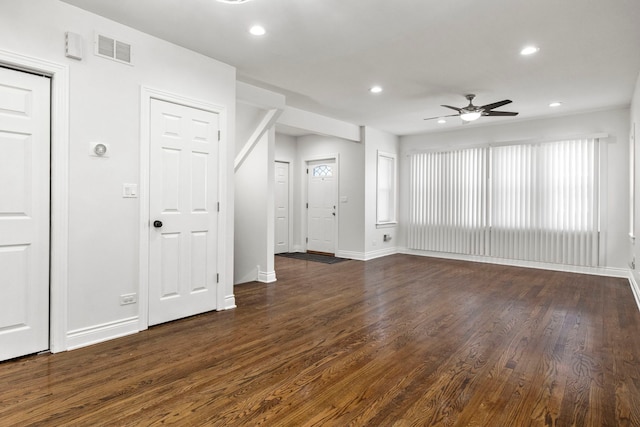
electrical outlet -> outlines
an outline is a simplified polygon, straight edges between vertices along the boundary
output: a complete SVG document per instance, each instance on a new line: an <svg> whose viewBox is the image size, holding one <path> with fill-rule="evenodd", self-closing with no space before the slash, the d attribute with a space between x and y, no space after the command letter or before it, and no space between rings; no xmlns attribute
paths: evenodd
<svg viewBox="0 0 640 427"><path fill-rule="evenodd" d="M120 296L120 305L124 305L135 304L137 301L137 296L136 292L131 294L124 294Z"/></svg>

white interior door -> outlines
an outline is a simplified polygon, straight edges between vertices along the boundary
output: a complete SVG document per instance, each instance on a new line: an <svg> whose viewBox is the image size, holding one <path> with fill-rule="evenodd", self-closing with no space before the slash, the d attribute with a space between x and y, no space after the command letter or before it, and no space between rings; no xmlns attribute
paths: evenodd
<svg viewBox="0 0 640 427"><path fill-rule="evenodd" d="M214 113L159 100L152 99L150 107L150 204L149 291L149 326L216 309L217 265L218 177L218 146L219 116Z"/></svg>
<svg viewBox="0 0 640 427"><path fill-rule="evenodd" d="M0 361L49 349L49 240L50 160L50 82L48 78L8 69L0 68Z"/></svg>
<svg viewBox="0 0 640 427"><path fill-rule="evenodd" d="M307 251L335 254L335 238L337 182L337 173L335 160L323 160L319 161L308 162L308 199L307 220L308 234Z"/></svg>
<svg viewBox="0 0 640 427"><path fill-rule="evenodd" d="M275 248L274 253L285 253L289 252L289 169L289 163L275 161L275 223Z"/></svg>

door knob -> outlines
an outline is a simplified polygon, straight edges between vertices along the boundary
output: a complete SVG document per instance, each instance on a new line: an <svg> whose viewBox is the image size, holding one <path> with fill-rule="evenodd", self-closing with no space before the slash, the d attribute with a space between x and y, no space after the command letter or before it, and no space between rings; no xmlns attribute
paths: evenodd
<svg viewBox="0 0 640 427"><path fill-rule="evenodd" d="M162 221L157 220L153 222L153 226L156 228L161 228L163 225Z"/></svg>

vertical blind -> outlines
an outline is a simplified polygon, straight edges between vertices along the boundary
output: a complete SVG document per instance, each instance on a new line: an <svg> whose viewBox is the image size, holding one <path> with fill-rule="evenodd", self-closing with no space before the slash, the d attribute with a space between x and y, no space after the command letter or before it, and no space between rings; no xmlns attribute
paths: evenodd
<svg viewBox="0 0 640 427"><path fill-rule="evenodd" d="M410 208L408 238L408 246L413 249L427 250L586 266L596 266L598 262L598 232L597 139L579 139L567 141L479 148L453 151L415 154L410 156Z"/></svg>
<svg viewBox="0 0 640 427"><path fill-rule="evenodd" d="M409 247L417 249L482 255L486 253L488 240L486 207L487 193L486 175L487 171L487 149L480 148L455 151L417 154L411 156L410 167L410 191Z"/></svg>

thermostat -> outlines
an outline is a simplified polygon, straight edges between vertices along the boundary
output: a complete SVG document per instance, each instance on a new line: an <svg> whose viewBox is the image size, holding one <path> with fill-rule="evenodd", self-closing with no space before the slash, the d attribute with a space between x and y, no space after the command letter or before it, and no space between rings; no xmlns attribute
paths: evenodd
<svg viewBox="0 0 640 427"><path fill-rule="evenodd" d="M108 157L109 155L109 145L105 143L97 142L91 142L90 144L90 148L89 153L91 156L104 157Z"/></svg>

